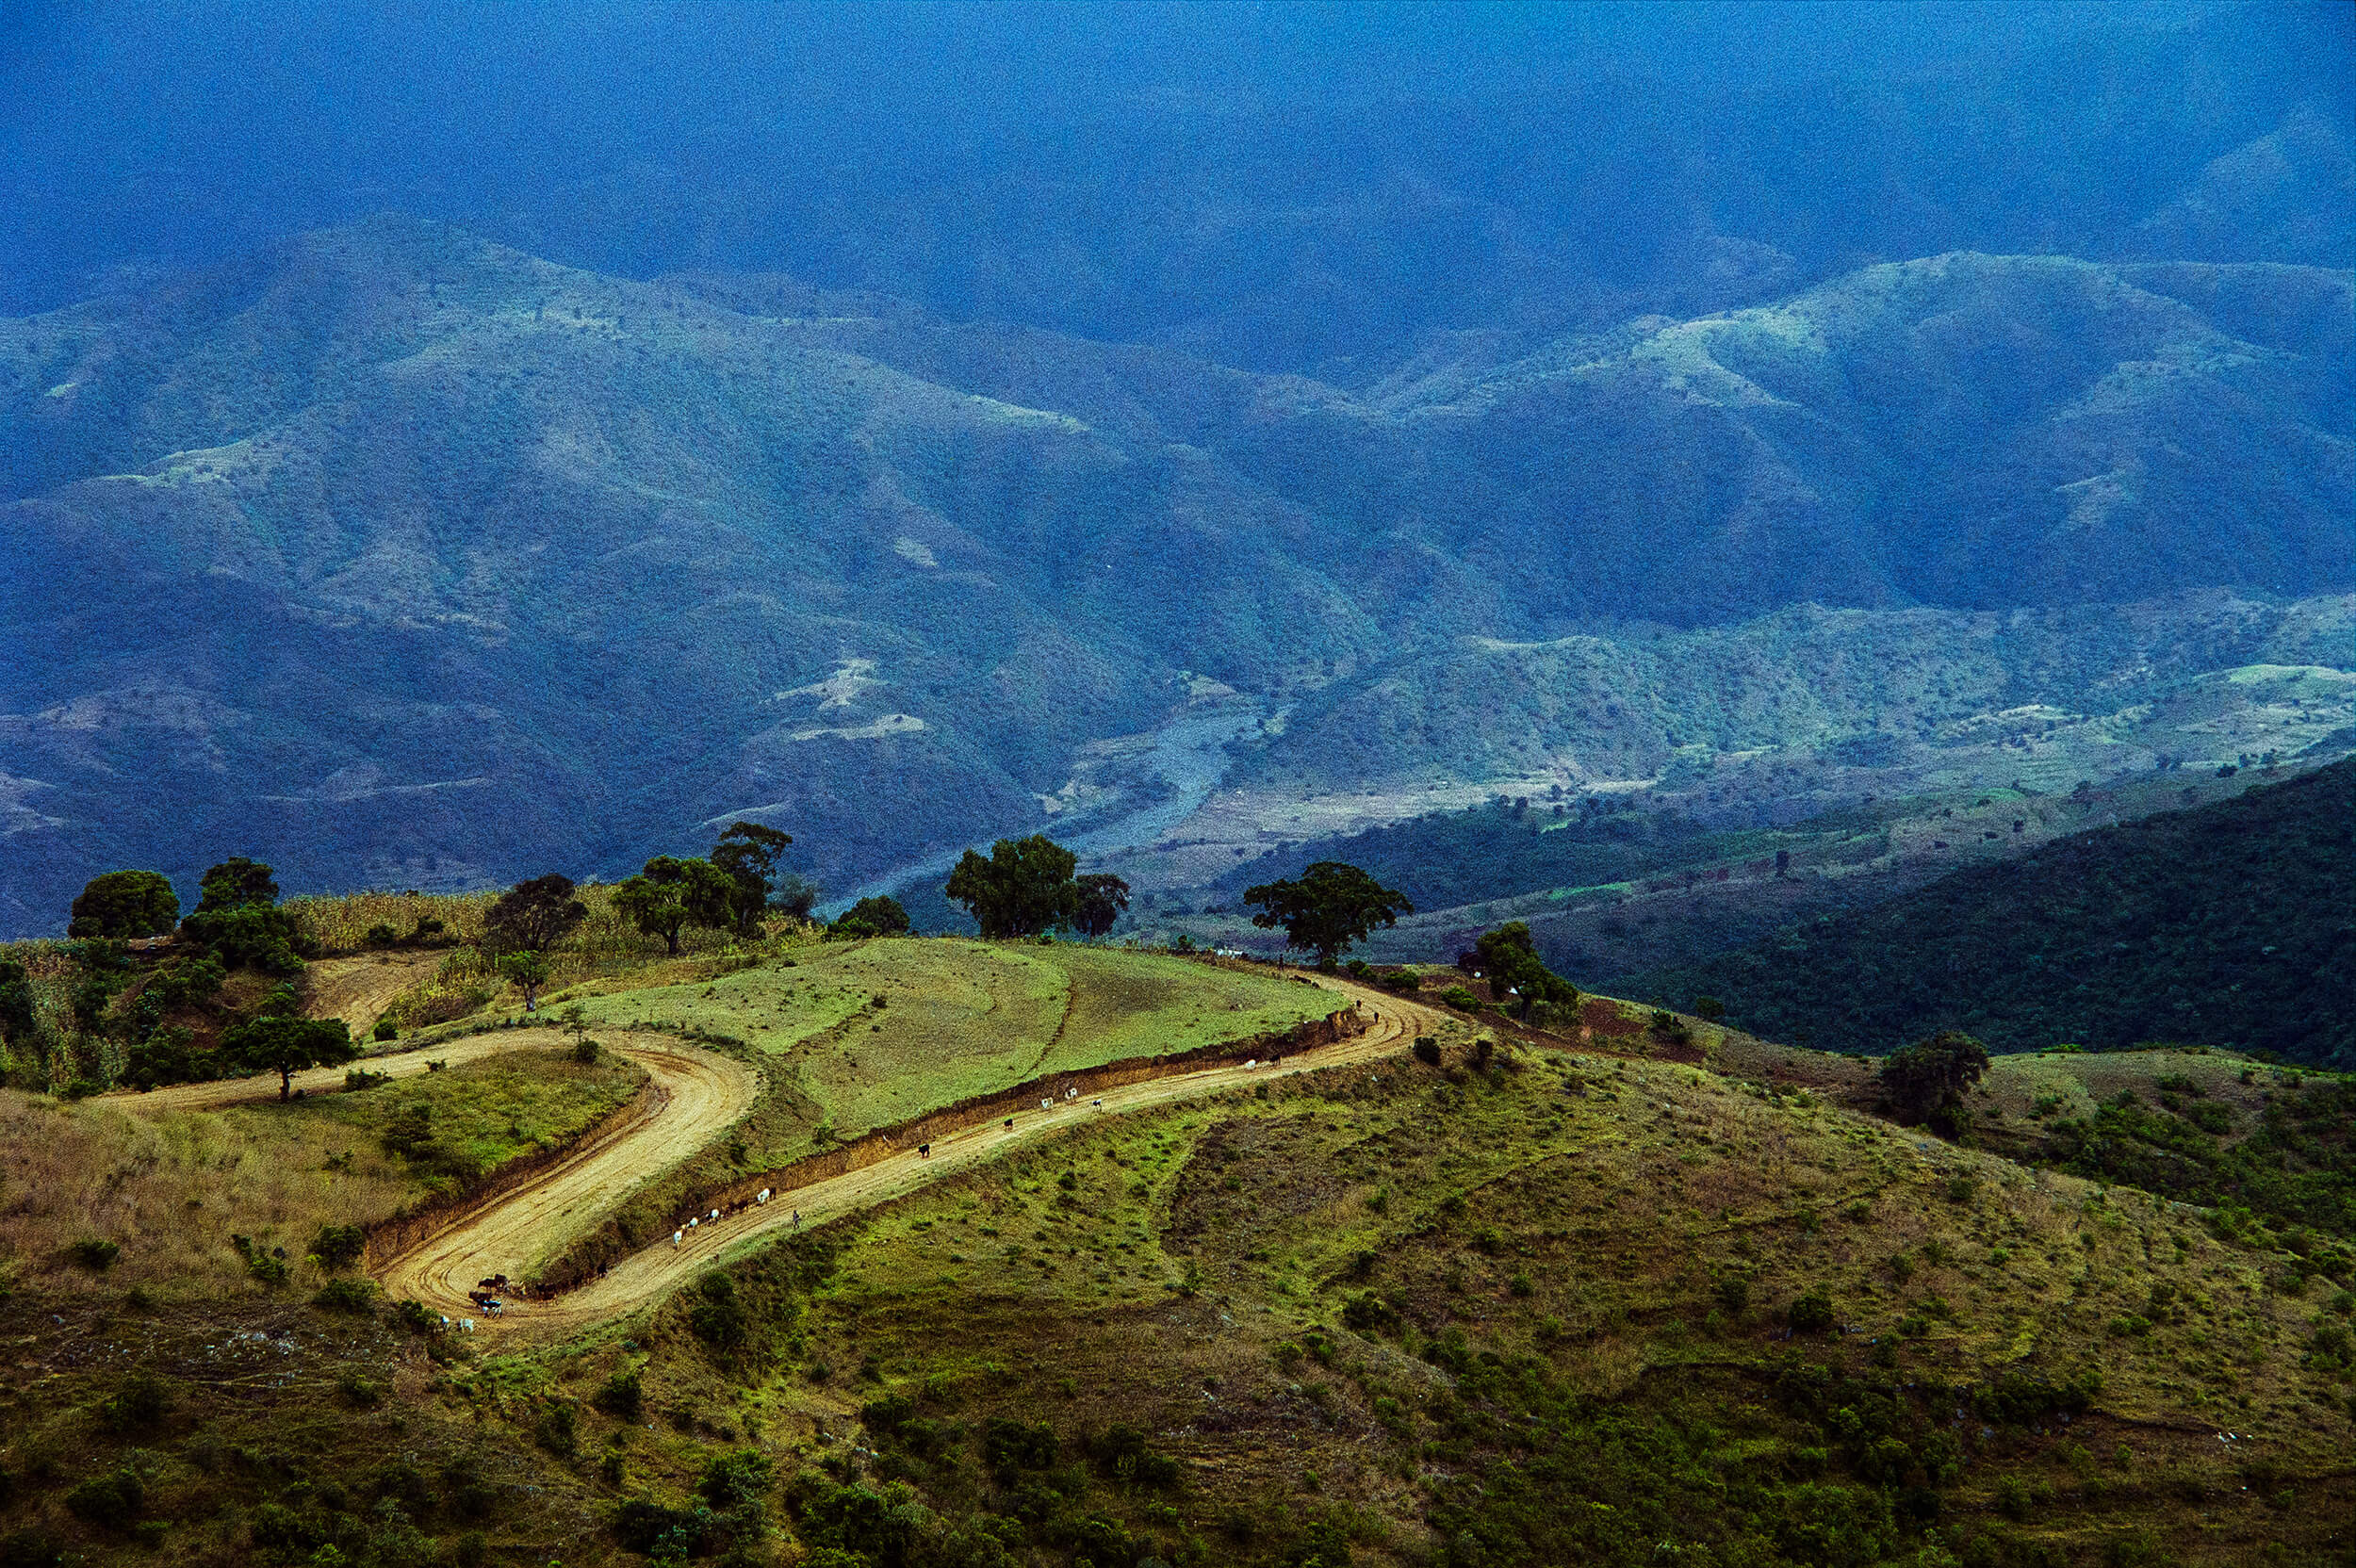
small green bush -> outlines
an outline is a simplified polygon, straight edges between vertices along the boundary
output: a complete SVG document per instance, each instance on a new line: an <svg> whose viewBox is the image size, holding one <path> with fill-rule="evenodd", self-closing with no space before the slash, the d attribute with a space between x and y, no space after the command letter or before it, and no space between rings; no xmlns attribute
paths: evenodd
<svg viewBox="0 0 2356 1568"><path fill-rule="evenodd" d="M67 1509L77 1517L105 1528L126 1528L145 1507L145 1487L137 1474L126 1465L107 1475L88 1478L69 1491L64 1498Z"/></svg>
<svg viewBox="0 0 2356 1568"><path fill-rule="evenodd" d="M1819 1333L1830 1331L1835 1323L1834 1308L1827 1292L1821 1285L1798 1297L1788 1309L1788 1321L1794 1332Z"/></svg>
<svg viewBox="0 0 2356 1568"><path fill-rule="evenodd" d="M321 1267L333 1271L349 1268L358 1262L365 1249L367 1235L358 1225L323 1226L313 1238L310 1252Z"/></svg>
<svg viewBox="0 0 2356 1568"><path fill-rule="evenodd" d="M591 1399L595 1408L622 1421L634 1423L640 1419L644 1407L642 1378L638 1369L617 1370L609 1376Z"/></svg>
<svg viewBox="0 0 2356 1568"><path fill-rule="evenodd" d="M115 1241L100 1238L82 1238L69 1245L65 1250L67 1255L74 1263L96 1272L103 1272L118 1261L122 1250Z"/></svg>
<svg viewBox="0 0 2356 1568"><path fill-rule="evenodd" d="M565 1460L573 1459L578 1451L578 1411L571 1403L555 1402L542 1410L534 1428L534 1441L545 1450Z"/></svg>
<svg viewBox="0 0 2356 1568"><path fill-rule="evenodd" d="M373 1314L377 1288L372 1282L357 1279L338 1278L328 1281L313 1298L313 1304L326 1311L366 1315Z"/></svg>
<svg viewBox="0 0 2356 1568"><path fill-rule="evenodd" d="M381 1042L394 1041L398 1038L399 1029L394 1020L386 1016L378 1018L373 1027L372 1037Z"/></svg>
<svg viewBox="0 0 2356 1568"><path fill-rule="evenodd" d="M169 1387L152 1374L139 1373L127 1380L119 1392L102 1404L100 1413L101 1422L108 1430L120 1432L147 1430L155 1427L171 1410L172 1401Z"/></svg>

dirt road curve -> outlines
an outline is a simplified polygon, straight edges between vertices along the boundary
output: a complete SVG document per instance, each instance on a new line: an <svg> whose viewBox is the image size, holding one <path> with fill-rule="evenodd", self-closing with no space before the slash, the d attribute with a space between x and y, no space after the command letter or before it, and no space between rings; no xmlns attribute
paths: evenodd
<svg viewBox="0 0 2356 1568"><path fill-rule="evenodd" d="M895 1198L1011 1149L1045 1140L1101 1117L1166 1104L1278 1076L1381 1058L1402 1050L1416 1033L1435 1030L1443 1015L1377 991L1332 982L1375 1015L1374 1024L1362 1036L1285 1057L1276 1068L1213 1067L1105 1091L1100 1108L1088 1098L1017 1116L1012 1130L995 1120L936 1139L929 1158L922 1159L912 1150L843 1175L794 1190L761 1206L697 1228L691 1241L675 1249L667 1237L555 1300L516 1302L501 1321L502 1331L537 1337L565 1334L626 1314L672 1291L720 1261L793 1226L797 1209L804 1228ZM444 1297L418 1295L429 1306L456 1315ZM465 1245L463 1235L453 1233L444 1243L454 1255ZM495 1270L474 1270L466 1284ZM461 1288L458 1309L471 1313ZM469 1274L460 1266L449 1278Z"/></svg>
<svg viewBox="0 0 2356 1568"><path fill-rule="evenodd" d="M635 1187L691 1155L722 1134L750 1108L758 1089L758 1077L744 1065L699 1048L649 1036L624 1036L607 1042L649 1071L657 1096L642 1113L617 1118L557 1163L537 1172L475 1211L455 1213L449 1227L379 1265L373 1272L390 1298L412 1298L453 1316L477 1315L466 1293L499 1273L519 1281L534 1264L601 1217Z"/></svg>
<svg viewBox="0 0 2356 1568"><path fill-rule="evenodd" d="M1382 992L1339 981L1324 982L1373 1014L1373 1024L1360 1036L1249 1069L1237 1064L1180 1072L1015 1117L1011 1129L996 1120L934 1139L929 1159L908 1151L701 1227L677 1249L665 1238L553 1301L514 1301L496 1327L506 1333L543 1337L568 1333L622 1315L674 1290L713 1264L799 1222L805 1228L892 1199L1014 1148L1048 1139L1101 1117L1167 1104L1283 1075L1381 1058L1402 1050L1416 1033L1435 1031L1444 1015ZM757 1075L742 1064L659 1034L601 1035L607 1043L649 1071L656 1092L643 1110L618 1118L560 1161L450 1218L447 1226L371 1270L391 1298L414 1298L433 1310L494 1327L466 1297L482 1280L501 1273L515 1280L597 1220L631 1190L708 1144L748 1110L758 1090ZM521 1049L564 1049L543 1032L500 1032L367 1059L368 1068L398 1076L425 1071L429 1060L458 1063ZM139 1109L200 1110L277 1097L278 1080L268 1075L108 1097ZM341 1088L341 1068L296 1074L295 1086L316 1092Z"/></svg>

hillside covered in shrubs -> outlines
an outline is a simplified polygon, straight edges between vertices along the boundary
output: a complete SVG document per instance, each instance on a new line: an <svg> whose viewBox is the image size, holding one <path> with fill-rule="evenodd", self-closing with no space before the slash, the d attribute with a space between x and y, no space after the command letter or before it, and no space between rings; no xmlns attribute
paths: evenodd
<svg viewBox="0 0 2356 1568"><path fill-rule="evenodd" d="M1874 908L1823 916L1710 959L1645 976L1641 988L1677 999L1721 998L1731 1021L1755 1033L1827 1050L1879 1052L1942 1028L1963 1028L2001 1052L2071 1042L2101 1048L2160 1040L2237 1046L2341 1069L2356 1066L2356 921L2348 892L2356 881L2356 763L2342 762L2222 803L2077 835L2012 862L1966 870Z"/></svg>

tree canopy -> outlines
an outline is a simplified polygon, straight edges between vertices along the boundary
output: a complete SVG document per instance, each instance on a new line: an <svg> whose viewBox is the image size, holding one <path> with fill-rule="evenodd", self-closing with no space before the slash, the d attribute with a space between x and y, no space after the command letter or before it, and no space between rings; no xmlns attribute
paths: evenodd
<svg viewBox="0 0 2356 1568"><path fill-rule="evenodd" d="M1072 924L1081 934L1091 939L1099 939L1109 933L1128 906L1131 889L1121 877L1108 874L1091 874L1076 878L1077 906Z"/></svg>
<svg viewBox="0 0 2356 1568"><path fill-rule="evenodd" d="M269 973L290 974L301 971L306 946L286 911L275 906L279 892L270 866L238 856L210 868L201 881L202 895L198 907L180 923L181 937L206 949L225 969L253 968Z"/></svg>
<svg viewBox="0 0 2356 1568"><path fill-rule="evenodd" d="M910 917L897 900L888 895L871 895L858 901L833 923L828 932L830 939L847 939L905 936L911 930Z"/></svg>
<svg viewBox="0 0 2356 1568"><path fill-rule="evenodd" d="M146 938L170 933L180 920L179 901L168 878L154 871L118 870L92 878L73 903L67 936L81 939L98 938L116 939Z"/></svg>
<svg viewBox="0 0 2356 1568"><path fill-rule="evenodd" d="M1964 1095L1984 1074L1990 1059L1980 1040L1959 1031L1947 1030L1895 1051L1885 1059L1879 1077L1882 1094L1902 1122L1929 1124L1946 1135L1955 1134L1965 1112Z"/></svg>
<svg viewBox="0 0 2356 1568"><path fill-rule="evenodd" d="M1579 988L1551 971L1538 955L1527 923L1516 920L1478 938L1474 947L1502 1001L1509 989L1518 1000L1520 1013L1527 1018L1534 1004L1575 1005L1580 998Z"/></svg>
<svg viewBox="0 0 2356 1568"><path fill-rule="evenodd" d="M743 886L707 859L657 857L646 862L643 870L614 890L614 906L646 935L663 937L670 956L679 953L679 933L689 924L722 929L736 923Z"/></svg>
<svg viewBox="0 0 2356 1568"><path fill-rule="evenodd" d="M496 946L511 950L542 951L570 932L588 915L587 906L574 897L575 884L566 876L553 873L520 882L496 901L484 917L484 927Z"/></svg>
<svg viewBox="0 0 2356 1568"><path fill-rule="evenodd" d="M273 1012L230 1027L221 1037L221 1051L229 1061L244 1070L279 1072L282 1101L290 1097L291 1072L314 1067L342 1065L359 1054L346 1023L339 1019L307 1019L283 1012Z"/></svg>
<svg viewBox="0 0 2356 1568"><path fill-rule="evenodd" d="M1076 855L1037 833L1021 840L996 840L987 859L971 848L964 853L944 888L948 898L967 906L986 939L1023 938L1072 925L1079 909L1079 891L1074 879Z"/></svg>
<svg viewBox="0 0 2356 1568"><path fill-rule="evenodd" d="M748 936L757 931L761 917L771 907L771 881L783 850L794 841L790 834L748 821L737 821L723 833L709 857L710 863L732 883L734 890L730 903L738 929Z"/></svg>
<svg viewBox="0 0 2356 1568"><path fill-rule="evenodd" d="M206 870L200 882L201 897L195 914L207 914L252 906L275 906L280 895L271 867L244 857L234 857Z"/></svg>
<svg viewBox="0 0 2356 1568"><path fill-rule="evenodd" d="M1288 947L1316 953L1321 969L1333 970L1343 949L1365 939L1377 925L1391 926L1400 914L1412 913L1415 907L1402 892L1383 886L1357 866L1336 861L1320 861L1308 866L1299 879L1281 880L1246 889L1243 901L1263 907L1252 918L1255 926L1286 929Z"/></svg>

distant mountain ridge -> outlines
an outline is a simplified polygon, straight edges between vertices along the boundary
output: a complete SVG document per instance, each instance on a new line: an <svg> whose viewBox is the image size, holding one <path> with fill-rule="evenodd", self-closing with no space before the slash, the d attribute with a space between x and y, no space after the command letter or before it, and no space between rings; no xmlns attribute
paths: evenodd
<svg viewBox="0 0 2356 1568"><path fill-rule="evenodd" d="M548 867L612 874L733 813L761 815L804 837L809 869L836 886L970 840L1048 825L1090 745L1153 730L1193 702L1255 703L1304 742L1368 678L1445 691L1482 662L1542 669L1564 638L1641 647L1658 627L1709 627L1813 601L1871 612L2037 611L2068 644L2075 607L2219 590L2259 608L2350 587L2349 273L2284 267L2103 267L2056 258L1947 257L1871 269L1768 307L1690 322L1653 319L1501 357L1486 339L1358 391L1029 330L941 324L910 308L755 277L622 281L556 267L433 223L392 218L291 238L241 263L0 326L0 546L20 567L0 587L1 927L49 930L82 876L130 860L184 874L234 847L272 858L294 886L469 885ZM1381 765L1479 787L1513 760L1401 731ZM1365 769L1335 763L1324 785L1351 788Z"/></svg>

